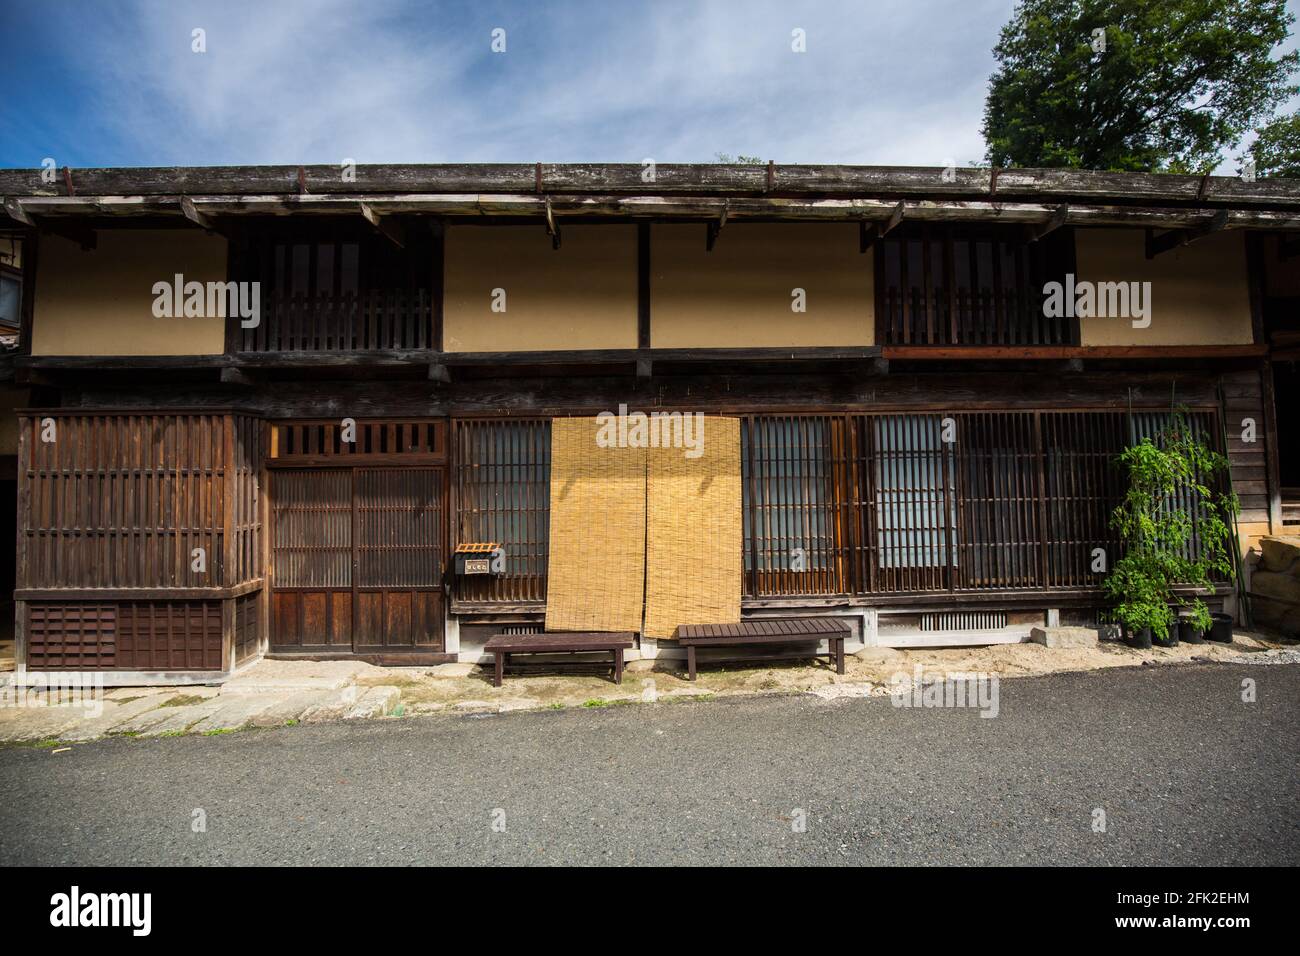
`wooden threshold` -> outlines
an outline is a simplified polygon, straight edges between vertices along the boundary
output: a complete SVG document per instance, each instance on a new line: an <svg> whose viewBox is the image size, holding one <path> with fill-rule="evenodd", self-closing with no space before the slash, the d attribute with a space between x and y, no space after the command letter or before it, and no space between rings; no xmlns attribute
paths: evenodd
<svg viewBox="0 0 1300 956"><path fill-rule="evenodd" d="M883 346L883 357L887 360L1048 360L1089 359L1131 359L1240 358L1263 357L1268 353L1268 345L1239 345L1169 346L899 346Z"/></svg>

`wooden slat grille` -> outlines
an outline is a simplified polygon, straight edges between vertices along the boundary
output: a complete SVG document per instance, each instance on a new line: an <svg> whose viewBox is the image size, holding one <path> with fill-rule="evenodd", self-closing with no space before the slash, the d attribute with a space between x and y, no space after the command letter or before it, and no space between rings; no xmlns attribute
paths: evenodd
<svg viewBox="0 0 1300 956"><path fill-rule="evenodd" d="M305 227L301 224L265 224L231 246L232 280L260 282L261 312L259 325L244 329L238 316L229 319L237 352L337 352L385 350L422 350L435 348L433 312L433 236L411 229L406 246L401 249L363 224L329 221Z"/></svg>
<svg viewBox="0 0 1300 956"><path fill-rule="evenodd" d="M268 424L268 463L276 467L306 464L343 465L352 462L360 464L379 461L399 463L446 460L446 423L440 419L392 419L355 421L354 441L345 441L345 429L342 419L305 421L273 422Z"/></svg>
<svg viewBox="0 0 1300 956"><path fill-rule="evenodd" d="M352 473L348 470L280 470L273 473L273 581L275 587L350 588L352 584Z"/></svg>
<svg viewBox="0 0 1300 956"><path fill-rule="evenodd" d="M851 505L846 495L848 457L846 420L841 416L811 415L752 417L742 422L742 476L748 507L744 508L744 566L748 593L845 594L849 553L845 531Z"/></svg>
<svg viewBox="0 0 1300 956"><path fill-rule="evenodd" d="M365 588L437 587L441 584L442 560L442 471L433 469L364 469L357 472L357 501L356 505L358 586Z"/></svg>
<svg viewBox="0 0 1300 956"><path fill-rule="evenodd" d="M1077 320L1043 315L1043 284L1073 270L1073 237L1070 229L1060 229L1036 243L1029 243L1024 233L1012 229L926 223L901 227L877 243L877 276L881 339L883 345L1078 345Z"/></svg>
<svg viewBox="0 0 1300 956"><path fill-rule="evenodd" d="M459 600L467 602L542 603L545 599L549 543L551 448L551 421L544 419L459 420L454 423L456 448L455 463L456 520L454 542L487 541L500 542L506 552L506 574L465 577L457 582Z"/></svg>
<svg viewBox="0 0 1300 956"><path fill-rule="evenodd" d="M260 579L259 458L256 421L245 416L214 414L104 414L56 412L24 415L20 427L20 473L24 487L20 496L18 588L184 588L233 586ZM203 548L205 570L195 570L194 550ZM227 568L227 517L233 546ZM50 418L55 441L42 440Z"/></svg>
<svg viewBox="0 0 1300 956"><path fill-rule="evenodd" d="M1115 459L1129 442L1154 433L1168 418L1168 409L1124 410L1052 410L849 414L814 416L748 416L744 422L746 593L757 598L829 594L892 594L1098 588L1105 572L1093 570L1096 549L1104 550L1107 570L1123 553L1108 520L1124 492L1124 479ZM773 562L804 541L811 542L811 573L765 572L764 561ZM1198 409L1191 418L1211 445L1217 447L1215 413ZM818 573L819 568L837 569L842 559L847 570Z"/></svg>

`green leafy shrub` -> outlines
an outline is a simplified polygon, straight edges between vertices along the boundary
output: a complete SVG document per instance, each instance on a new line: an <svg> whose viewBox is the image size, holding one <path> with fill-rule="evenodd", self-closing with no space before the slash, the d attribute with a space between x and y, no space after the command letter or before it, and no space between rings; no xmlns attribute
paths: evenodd
<svg viewBox="0 0 1300 956"><path fill-rule="evenodd" d="M1115 602L1115 617L1131 631L1149 627L1157 640L1167 640L1176 619L1172 604L1189 609L1194 626L1208 631L1211 625L1209 610L1198 596L1187 601L1173 591L1176 585L1211 588L1214 577L1231 582L1234 578L1230 526L1240 506L1234 493L1216 490L1217 477L1227 473L1228 459L1208 446L1183 410L1177 409L1155 440L1145 437L1117 457L1129 484L1123 500L1111 515L1111 525L1123 540L1124 552L1103 583L1106 596Z"/></svg>

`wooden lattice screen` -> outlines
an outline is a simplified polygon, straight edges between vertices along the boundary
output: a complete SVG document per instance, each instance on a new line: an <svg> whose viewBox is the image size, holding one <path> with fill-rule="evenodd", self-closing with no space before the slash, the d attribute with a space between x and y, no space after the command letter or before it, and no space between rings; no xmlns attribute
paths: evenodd
<svg viewBox="0 0 1300 956"><path fill-rule="evenodd" d="M247 660L260 645L258 608L263 572L260 424L249 416L223 412L130 413L70 410L30 411L20 416L17 575L18 621L26 664L32 669L219 670L228 665L226 639L238 628L238 659ZM227 633L227 603L237 624Z"/></svg>
<svg viewBox="0 0 1300 956"><path fill-rule="evenodd" d="M549 419L469 420L455 421L455 480L456 520L452 544L471 542L496 542L506 550L505 574L466 577L457 582L457 599L464 602L507 603L540 603L545 600L550 518L551 426Z"/></svg>
<svg viewBox="0 0 1300 956"><path fill-rule="evenodd" d="M925 223L900 227L876 244L876 275L879 342L885 345L1078 345L1077 320L1044 314L1044 282L1058 280L1073 269L1074 246L1071 229L1059 229L1035 243L1015 227L997 228Z"/></svg>
<svg viewBox="0 0 1300 956"><path fill-rule="evenodd" d="M141 589L235 587L261 578L259 457L256 421L244 416L215 413L137 414L55 411L26 413L20 423L19 466L22 486L19 498L18 589L72 588Z"/></svg>
<svg viewBox="0 0 1300 956"><path fill-rule="evenodd" d="M231 243L232 279L260 283L260 322L245 329L238 316L228 319L234 350L249 352L336 352L366 350L415 350L436 348L433 315L433 234L413 229L401 249L366 226L332 220L304 228L301 223L268 224Z"/></svg>
<svg viewBox="0 0 1300 956"><path fill-rule="evenodd" d="M1113 461L1128 443L1148 433L1166 413L1155 409L1143 413L1118 410L1053 410L897 413L746 417L743 432L746 594L757 597L1097 588L1103 576L1092 570L1095 549L1103 549L1111 563L1121 552L1108 518L1123 494L1123 477ZM1216 413L1198 410L1192 418L1215 445Z"/></svg>

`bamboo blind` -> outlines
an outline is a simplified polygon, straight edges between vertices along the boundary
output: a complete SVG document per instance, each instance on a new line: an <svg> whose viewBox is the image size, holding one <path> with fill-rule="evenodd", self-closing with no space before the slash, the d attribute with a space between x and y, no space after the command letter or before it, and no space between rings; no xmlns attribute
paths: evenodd
<svg viewBox="0 0 1300 956"><path fill-rule="evenodd" d="M645 637L670 638L679 625L739 623L740 619L743 532L739 418L706 417L701 456L689 459L680 447L649 448L647 495L647 549Z"/></svg>
<svg viewBox="0 0 1300 956"><path fill-rule="evenodd" d="M551 430L550 551L547 591L546 629L557 631L640 631L644 590L646 511L646 448L597 446L598 422L593 418L554 419Z"/></svg>

